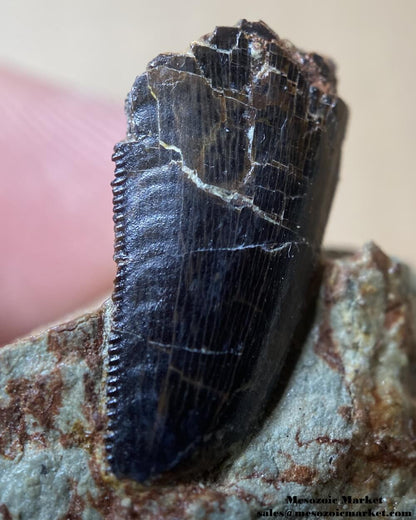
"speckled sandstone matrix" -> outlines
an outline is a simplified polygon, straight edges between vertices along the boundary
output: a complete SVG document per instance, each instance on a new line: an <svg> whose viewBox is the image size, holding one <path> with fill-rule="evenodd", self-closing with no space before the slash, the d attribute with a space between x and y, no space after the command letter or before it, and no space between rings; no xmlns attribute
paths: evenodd
<svg viewBox="0 0 416 520"><path fill-rule="evenodd" d="M181 469L194 470L221 462L233 446L251 434L262 416L279 377L294 331L304 305L311 275L318 259L320 245L338 175L338 168L347 112L345 105L336 95L333 67L316 54L302 53L281 40L265 24L242 21L235 27L221 27L192 45L188 54L163 54L152 60L145 73L137 78L126 102L128 125L127 139L115 146L116 177L113 183L116 239L115 256L118 266L113 302L115 306L109 352L108 403L109 430L107 452L114 474L142 481Z"/></svg>
<svg viewBox="0 0 416 520"><path fill-rule="evenodd" d="M407 512L416 513L415 388L415 298L406 268L383 254L375 245L369 244L354 255L336 260L327 258L315 318L283 396L251 443L203 481L196 477L188 482L172 479L169 486L160 484L145 487L130 480L119 480L110 473L105 457L106 407L105 372L114 353L113 302L107 301L98 311L0 349L0 515L5 519L113 519L167 520L196 518L249 520L265 509L284 512L287 496L337 498L342 496L382 498L372 506L373 513ZM211 194L222 194L240 212L253 212L279 224L285 233L303 222L294 223L290 218L295 199L284 190L276 207L261 196L263 186L255 184L264 172L262 162L254 160L243 173L253 174L255 182L241 193L236 178L214 179L216 184L202 183L211 187ZM184 157L177 159L177 144L164 141L166 153L171 153L189 183L197 181ZM331 68L320 78L308 67L320 60L314 55L299 55L304 60L305 72L315 87L333 73ZM338 502L312 508L318 511L368 511L368 505L344 507ZM292 512L311 511L310 504L291 505ZM228 133L219 125L219 142L225 144ZM215 169L195 170L201 176L215 175ZM294 142L289 140L282 153L297 149ZM254 125L251 153L257 153ZM144 161L152 159L149 141ZM291 256L294 248L286 244L287 258ZM294 91L289 88L283 98L289 100ZM132 112L130 122L132 133L136 122ZM276 170L290 165L281 160ZM288 125L282 125L281 134L288 133ZM317 103L315 110L330 110ZM298 53L289 48L287 58ZM285 77L290 88L289 67Z"/></svg>
<svg viewBox="0 0 416 520"><path fill-rule="evenodd" d="M284 510L287 495L303 497L338 497L342 495L382 497L384 501L371 507L375 511L416 511L415 401L414 397L416 302L406 267L387 257L376 246L369 244L355 254L338 260L327 259L314 322L283 397L262 429L246 449L216 476L202 482L196 479L187 483L145 487L109 476L104 458L105 400L103 369L107 355L111 308L110 300L98 311L0 349L0 511L5 519L51 520L51 510L57 518L167 520L205 518L231 520L250 520L262 509ZM312 507L317 510L346 510L337 504ZM310 504L291 506L292 511L311 511ZM359 511L359 506L349 506L347 511Z"/></svg>

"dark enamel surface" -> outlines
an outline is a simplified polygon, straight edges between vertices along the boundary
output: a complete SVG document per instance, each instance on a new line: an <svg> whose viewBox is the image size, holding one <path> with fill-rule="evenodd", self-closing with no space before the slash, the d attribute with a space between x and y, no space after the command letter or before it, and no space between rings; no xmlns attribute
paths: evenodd
<svg viewBox="0 0 416 520"><path fill-rule="evenodd" d="M346 106L336 97L332 66L316 55L302 54L283 43L265 24L242 21L236 28L220 28L192 46L189 55L159 55L136 80L127 101L128 132L126 140L115 147L116 177L113 183L116 238L115 255L118 268L113 299L115 306L109 353L108 397L109 432L107 449L111 467L117 476L145 480L190 461L197 465L208 459L213 465L225 455L232 443L246 437L258 421L276 383L304 302L304 296L316 261L336 182L346 118Z"/></svg>

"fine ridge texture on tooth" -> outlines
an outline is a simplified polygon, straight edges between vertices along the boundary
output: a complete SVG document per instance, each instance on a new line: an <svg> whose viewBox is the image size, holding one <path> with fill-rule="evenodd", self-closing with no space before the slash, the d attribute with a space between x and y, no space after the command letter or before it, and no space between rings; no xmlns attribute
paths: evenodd
<svg viewBox="0 0 416 520"><path fill-rule="evenodd" d="M187 54L161 54L149 64L146 72L137 78L125 104L128 123L127 138L115 147L116 179L113 183L117 273L113 302L115 307L110 341L114 354L109 367L108 390L109 429L108 446L111 468L118 477L129 477L140 481L155 478L170 470L199 468L220 462L234 443L247 437L258 422L275 387L304 304L305 296L316 262L336 183L347 114L346 105L337 97L333 64L317 55L301 52L281 39L263 23L242 21L236 27L219 27L193 45Z"/></svg>

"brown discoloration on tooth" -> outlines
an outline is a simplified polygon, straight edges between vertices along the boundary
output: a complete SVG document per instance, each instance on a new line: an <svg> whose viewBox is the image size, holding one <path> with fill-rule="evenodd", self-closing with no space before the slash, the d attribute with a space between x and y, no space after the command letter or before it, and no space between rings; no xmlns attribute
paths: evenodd
<svg viewBox="0 0 416 520"><path fill-rule="evenodd" d="M277 381L304 305L308 285L319 259L319 248L337 180L341 146L348 109L336 95L333 65L316 55L303 53L280 39L265 23L241 21L236 27L217 27L213 33L192 44L188 54L163 54L152 60L145 73L137 78L125 105L128 123L127 138L115 147L114 214L116 242L114 255L118 268L113 296L114 312L109 351L108 399L109 433L107 445L110 465L116 475L143 481L169 475L171 470L189 472L220 463L234 445L249 436L259 424ZM330 332L322 331L329 363L338 363L334 352L329 349Z"/></svg>

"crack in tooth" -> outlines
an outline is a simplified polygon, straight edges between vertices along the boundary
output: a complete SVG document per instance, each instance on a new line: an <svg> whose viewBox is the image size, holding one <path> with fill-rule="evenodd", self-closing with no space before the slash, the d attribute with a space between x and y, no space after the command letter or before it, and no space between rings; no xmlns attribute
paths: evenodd
<svg viewBox="0 0 416 520"><path fill-rule="evenodd" d="M231 204L234 208L239 209L246 207L250 208L251 210L261 218L275 225L283 226L283 228L290 229L283 225L281 219L276 219L271 216L253 203L252 199L244 195L207 183L201 180L196 171L188 167L184 164L183 155L181 149L174 145L168 144L159 139L160 144L164 149L176 151L180 155L181 159L180 161L171 161L174 162L179 163L183 172L198 188L221 199L228 204Z"/></svg>

